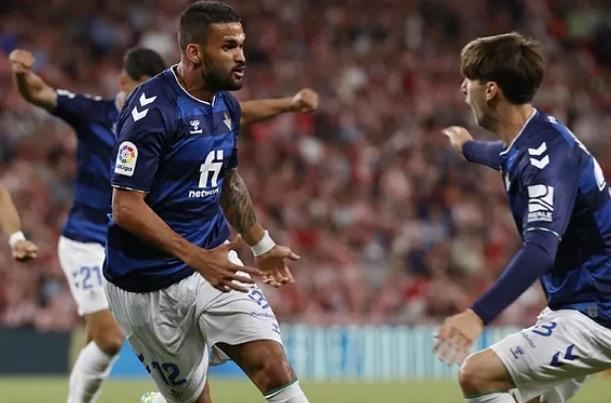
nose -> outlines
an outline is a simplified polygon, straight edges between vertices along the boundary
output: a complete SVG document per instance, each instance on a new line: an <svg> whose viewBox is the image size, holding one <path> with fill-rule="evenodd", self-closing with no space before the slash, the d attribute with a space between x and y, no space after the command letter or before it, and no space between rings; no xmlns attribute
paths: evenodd
<svg viewBox="0 0 611 403"><path fill-rule="evenodd" d="M238 63L242 64L246 62L246 60L243 47L240 47L238 51L236 52L235 57L235 61Z"/></svg>

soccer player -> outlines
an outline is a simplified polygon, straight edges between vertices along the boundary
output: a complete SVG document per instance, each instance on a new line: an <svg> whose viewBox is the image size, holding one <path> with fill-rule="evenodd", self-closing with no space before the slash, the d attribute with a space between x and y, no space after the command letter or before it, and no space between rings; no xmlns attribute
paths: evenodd
<svg viewBox="0 0 611 403"><path fill-rule="evenodd" d="M162 393L146 398L152 402L210 402L205 383L209 360L207 347L212 348L211 363L231 357L239 365L263 394L267 402L300 403L308 402L284 353L277 321L262 291L254 285L250 275L268 274L278 285L293 281L286 261L299 258L289 247L277 245L257 220L249 193L238 171L237 139L240 119L240 105L228 91L241 89L245 68L243 46L245 38L239 15L227 5L217 2L197 2L188 7L180 17L179 30L180 62L137 88L130 97L118 123L119 138L112 181L113 191L112 214L104 266L105 286L110 307L139 358ZM256 268L243 266L234 250L242 237L256 256ZM228 222L240 234L230 242Z"/></svg>
<svg viewBox="0 0 611 403"><path fill-rule="evenodd" d="M530 105L544 75L544 58L541 44L515 33L475 39L465 46L460 54L460 68L464 79L461 89L478 125L500 137L498 142L476 142L465 128L453 126L444 130L454 149L463 153L467 160L483 164L500 171L513 215L523 243L496 283L467 310L446 319L437 333L436 352L445 362L460 362L485 325L491 322L539 278L546 294L548 306L540 315L536 324L468 357L460 369L459 382L467 402L515 402L538 401L550 403L565 402L575 393L587 375L611 367L611 195L600 166L586 148L563 123Z"/></svg>
<svg viewBox="0 0 611 403"><path fill-rule="evenodd" d="M36 258L38 250L37 246L32 242L27 240L21 229L21 223L19 215L10 195L4 184L0 182L0 226L5 234L7 235L9 244L13 258L18 261L23 262Z"/></svg>
<svg viewBox="0 0 611 403"><path fill-rule="evenodd" d="M123 344L124 336L109 310L102 286L103 277L101 272L111 199L110 179L112 154L115 143L113 128L128 93L139 83L160 72L166 67L162 58L153 50L142 48L134 48L125 53L123 70L120 77L120 93L114 98L93 97L53 88L44 82L42 78L30 71L35 60L29 51L16 49L9 56L18 90L26 101L43 108L68 123L74 130L77 136L77 174L73 204L59 241L58 255L80 315L84 316L90 342L81 350L70 375L68 398L69 403L95 402L102 382L110 372L113 360Z"/></svg>

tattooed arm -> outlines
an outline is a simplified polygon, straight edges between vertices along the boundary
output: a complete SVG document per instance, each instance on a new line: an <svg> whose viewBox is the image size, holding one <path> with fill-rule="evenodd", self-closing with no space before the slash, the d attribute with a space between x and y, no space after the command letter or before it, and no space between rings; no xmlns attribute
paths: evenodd
<svg viewBox="0 0 611 403"><path fill-rule="evenodd" d="M256 257L256 267L266 274L263 277L264 282L275 287L288 283L293 283L294 280L287 264L287 260L298 260L299 256L288 247L280 245L276 245L258 221L255 214L253 205L247 188L237 169L233 169L226 173L220 202L226 217L233 228L242 235L246 243L250 245ZM265 247L261 254L256 251L261 249L262 244L266 244L270 247Z"/></svg>
<svg viewBox="0 0 611 403"><path fill-rule="evenodd" d="M248 245L254 245L261 240L264 235L264 229L257 220L251 198L247 188L237 169L231 169L226 174L220 202L226 217L228 221L235 230L240 233Z"/></svg>

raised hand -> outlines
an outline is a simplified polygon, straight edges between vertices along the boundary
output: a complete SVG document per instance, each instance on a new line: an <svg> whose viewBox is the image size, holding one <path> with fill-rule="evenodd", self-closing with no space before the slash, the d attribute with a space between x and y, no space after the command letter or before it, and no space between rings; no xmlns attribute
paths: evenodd
<svg viewBox="0 0 611 403"><path fill-rule="evenodd" d="M241 272L260 277L263 273L259 270L255 268L247 266L242 266L232 263L229 258L229 251L239 248L241 240L241 236L237 235L232 241L221 245L211 250L206 250L199 247L196 253L186 263L201 274L212 286L224 292L228 292L232 290L243 292L248 292L249 288L243 285L253 284L254 280L248 276L236 273Z"/></svg>
<svg viewBox="0 0 611 403"><path fill-rule="evenodd" d="M9 55L9 59L12 68L14 72L19 73L25 73L29 71L32 67L34 63L34 58L32 53L26 50L20 49L14 49Z"/></svg>
<svg viewBox="0 0 611 403"><path fill-rule="evenodd" d="M319 102L318 98L318 94L313 90L308 88L304 88L299 91L292 97L291 101L292 109L295 111L305 112L307 113L315 111L318 107Z"/></svg>
<svg viewBox="0 0 611 403"><path fill-rule="evenodd" d="M465 142L473 140L472 135L464 127L456 126L451 126L442 130L442 133L447 136L453 149L458 152L462 153L463 146Z"/></svg>
<svg viewBox="0 0 611 403"><path fill-rule="evenodd" d="M288 247L279 245L275 245L273 248L263 255L256 257L255 264L263 273L263 281L267 284L276 287L290 283L294 283L294 279L288 266L288 261L296 261L301 258Z"/></svg>
<svg viewBox="0 0 611 403"><path fill-rule="evenodd" d="M33 243L27 240L21 240L16 242L12 248L12 255L14 259L18 261L23 262L36 258L38 251L38 247Z"/></svg>

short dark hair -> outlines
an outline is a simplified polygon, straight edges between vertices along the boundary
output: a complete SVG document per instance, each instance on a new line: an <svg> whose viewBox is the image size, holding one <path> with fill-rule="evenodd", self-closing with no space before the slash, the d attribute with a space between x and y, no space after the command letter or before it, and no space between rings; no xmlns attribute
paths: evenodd
<svg viewBox="0 0 611 403"><path fill-rule="evenodd" d="M179 25L179 34L178 39L181 50L184 50L189 43L204 43L207 38L208 31L211 24L220 23L241 22L241 18L233 8L221 2L215 1L199 1L189 6L181 15Z"/></svg>
<svg viewBox="0 0 611 403"><path fill-rule="evenodd" d="M526 38L515 32L493 36L477 38L469 43L462 49L460 57L460 68L461 74L471 80L488 81L493 81L498 84L508 101L515 104L523 104L531 102L543 79L544 73L545 59L541 43L532 39Z"/></svg>
<svg viewBox="0 0 611 403"><path fill-rule="evenodd" d="M136 47L128 50L124 55L123 66L125 71L133 80L138 81L144 76L153 77L166 69L166 64L161 55L155 51L151 49L140 47Z"/></svg>

